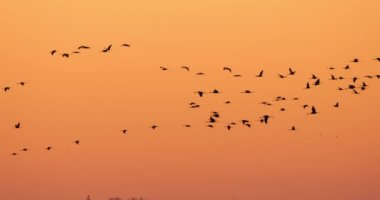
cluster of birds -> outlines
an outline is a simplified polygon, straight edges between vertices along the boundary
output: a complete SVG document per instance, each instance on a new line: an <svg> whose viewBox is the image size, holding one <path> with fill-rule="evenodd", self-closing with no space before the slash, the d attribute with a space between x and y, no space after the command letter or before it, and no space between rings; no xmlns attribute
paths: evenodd
<svg viewBox="0 0 380 200"><path fill-rule="evenodd" d="M60 55L64 58L69 58L71 54L77 54L81 53L81 50L86 50L91 48L91 47L84 45L82 45L78 47L77 50L71 51L71 53L65 52L61 53ZM100 52L105 53L109 52L113 46L112 44L111 44L101 50ZM50 53L52 56L59 52L57 51L59 50L53 49L55 50L51 50ZM123 47L129 47L132 45L125 43L124 43L119 46Z"/></svg>
<svg viewBox="0 0 380 200"><path fill-rule="evenodd" d="M352 82L347 85L347 87L338 87L337 90L351 90L355 94L360 94L358 90L364 91L368 87L367 83L363 81L358 86L358 81L362 77L351 77ZM206 122L206 127L214 128L220 117L220 113L212 110ZM310 79L306 83L306 87L303 88L308 90L321 85L322 81L317 75L312 74ZM219 89L214 89L208 92L200 90L193 92L201 98L204 98L208 94L217 94L221 93ZM297 71L289 67L287 74L278 74L278 78L283 79L292 76L296 76ZM310 107L310 112L306 113L310 115L315 115L319 113L314 105L303 104L301 108L305 109ZM269 119L273 118L273 116L266 114L259 116L258 122L264 124L269 124ZM276 96L273 100L274 102L285 101L289 99L295 101L300 99L297 97L289 98L282 96ZM251 120L245 119L240 119L239 122L243 127L251 128L253 123ZM224 126L229 131L238 124L237 122L231 122ZM189 108L193 109L199 108L201 105L195 102L189 102ZM367 75L363 78L371 79L375 78L380 79L380 73L375 75ZM331 75L330 80L342 80L346 77ZM109 45L100 52L106 53L110 51L113 45ZM262 70L254 77L259 78L264 78L264 70ZM229 67L223 67L222 70L232 74L233 70ZM273 104L267 101L264 101L259 103L266 106L270 106ZM17 122L14 126L16 130L22 128L21 123ZM4 92L9 92L11 88L10 85L2 88ZM191 73L190 67L182 66L181 69ZM248 89L241 91L244 94L250 94L254 92ZM155 130L160 127L156 124L152 124L149 128ZM82 45L78 47L78 50L87 49L91 47ZM294 131L299 130L293 125L287 130ZM120 131L124 134L128 134L129 130L125 128ZM73 141L73 144L78 145L82 142L78 139ZM169 70L169 68L161 66L159 70L165 71ZM332 107L338 108L341 104L337 101ZM16 83L21 86L25 86L26 82L23 81ZM351 69L351 65L347 65L342 69L347 70ZM68 58L71 53L63 53L62 56ZM356 63L361 62L356 58L349 62ZM49 151L53 149L52 145L44 148ZM58 50L52 50L50 55L55 55ZM190 128L192 124L184 124L183 127ZM130 47L130 44L122 44L121 47ZM202 72L198 72L194 75L206 75ZM21 151L25 152L29 150L28 148L22 148ZM234 77L240 77L243 75L237 74L233 74ZM17 151L10 154L14 156L18 155ZM373 59L380 63L380 57ZM280 108L280 112L286 111L286 108ZM329 67L328 70L335 70L335 67ZM224 104L230 104L232 101L225 101ZM76 55L80 51L73 51Z"/></svg>

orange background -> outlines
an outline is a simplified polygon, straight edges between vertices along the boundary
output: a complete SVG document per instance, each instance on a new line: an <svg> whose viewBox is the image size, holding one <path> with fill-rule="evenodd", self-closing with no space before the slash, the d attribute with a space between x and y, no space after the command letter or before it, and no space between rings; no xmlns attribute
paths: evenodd
<svg viewBox="0 0 380 200"><path fill-rule="evenodd" d="M0 92L0 199L17 200L36 199L84 199L89 194L95 199L107 199L113 196L127 197L140 196L155 200L226 199L288 200L292 199L327 200L355 199L380 199L379 111L380 81L360 78L370 86L362 95L336 91L337 86L345 87L350 81L332 82L327 80L331 73L348 77L380 74L380 64L372 59L380 56L379 2L371 0L322 0L318 1L284 0L135 1L65 0L8 1L0 0L0 87L11 86L10 92ZM57 49L60 53L74 51L80 44L93 47L67 59L49 54L52 49ZM322 86L308 91L302 89L313 72L322 78ZM254 121L251 130L238 125L229 132L222 126L244 118ZM204 126L210 112L215 110L221 113L221 120L213 130ZM264 107L258 102L269 101L280 95L301 100L275 103L273 107ZM217 95L207 94L202 100L193 93L198 90L210 91L215 88L223 92ZM305 115L310 111L300 108L305 103L316 106L321 113L315 116ZM286 74L289 66L297 69L297 76L279 80L277 73ZM363 60L348 71L340 69L356 56ZM274 115L268 125L258 124L257 119L264 114ZM220 69L229 65L235 74L243 74L240 79ZM115 46L107 55L98 52L110 44ZM200 109L189 109L187 104L194 101L202 105ZM265 70L265 78L259 79L254 77L261 69ZM253 90L255 94L247 95L239 93L247 88ZM180 69L183 65L191 66L191 73ZM20 130L12 128L19 120L23 126ZM17 85L18 80L28 82L24 88ZM300 130L295 132L287 131L293 124ZM119 131L126 127L130 132L125 136ZM78 138L83 142L78 147L72 142ZM335 109L331 106L339 100L341 108ZM153 131L148 127L158 123L159 128ZM195 72L205 72L205 77L195 76ZM193 128L186 129L181 125L191 123ZM132 44L130 48L119 47L123 43ZM168 71L159 71L160 66L169 67ZM288 111L279 113L279 107L286 107ZM332 72L326 68L332 66L339 68ZM50 145L54 148L49 152L43 149ZM20 152L23 147L30 148L29 152ZM223 105L226 100L232 101L232 105ZM13 152L18 152L19 156L9 156Z"/></svg>

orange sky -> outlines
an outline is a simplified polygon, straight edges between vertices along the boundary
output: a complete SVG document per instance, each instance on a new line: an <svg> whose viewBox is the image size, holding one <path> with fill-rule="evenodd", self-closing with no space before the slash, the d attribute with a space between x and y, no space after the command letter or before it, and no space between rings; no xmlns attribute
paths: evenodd
<svg viewBox="0 0 380 200"><path fill-rule="evenodd" d="M94 200L118 196L122 197L143 196L150 200L198 199L275 200L279 199L338 200L380 199L380 165L378 124L380 108L380 80L364 79L364 75L380 74L380 63L371 59L380 57L379 2L371 0L323 0L311 2L298 0L244 0L140 1L60 0L12 1L0 0L0 87L11 86L11 91L0 93L0 198L9 200L84 199L89 193ZM335 91L338 86L346 87L350 80L335 82L327 80L331 73L347 77L358 76L370 86L361 95ZM93 47L67 59L48 55L53 48L60 53L74 51L80 44ZM228 132L224 127L228 122L249 118L253 123L251 130L238 125ZM210 112L215 110L221 112L221 119L214 129L204 127ZM322 78L322 86L310 90L302 90L312 73ZM301 100L279 102L270 107L259 105L260 101L269 101L280 95ZM208 94L200 99L193 91L218 89L223 93L216 95ZM305 115L310 111L301 109L303 104L315 105L321 113L315 116ZM278 80L277 73L286 74L288 67L297 69L296 76ZM256 120L265 113L275 116L268 125L262 125ZM341 70L356 56L363 62L351 64L352 70ZM244 75L238 79L221 69L229 65L235 74ZM111 43L115 47L107 54L98 52ZM202 105L199 109L189 109L187 104L194 101ZM254 77L261 69L265 69L265 78L259 79ZM246 95L239 93L246 89L254 90L254 94ZM342 108L336 109L331 106L339 100ZM180 69L183 65L191 67L191 73ZM22 129L16 129L12 126L20 120ZM125 136L119 131L126 127L130 132ZM293 132L288 130L293 124L300 130ZM26 81L26 87L17 86L18 81ZM148 127L158 123L159 128L153 131ZM79 138L82 142L78 147L72 142ZM119 47L123 43L132 44L130 48ZM159 71L160 66L169 67L168 71ZM192 128L185 129L182 124L193 124ZM287 107L287 112L279 112L280 107ZM54 147L52 151L43 150L49 145ZM198 72L205 72L205 76L194 76ZM20 152L21 148L29 148L29 152ZM335 71L327 70L330 66L337 67ZM233 104L222 104L229 99ZM9 156L14 152L18 152L18 156Z"/></svg>

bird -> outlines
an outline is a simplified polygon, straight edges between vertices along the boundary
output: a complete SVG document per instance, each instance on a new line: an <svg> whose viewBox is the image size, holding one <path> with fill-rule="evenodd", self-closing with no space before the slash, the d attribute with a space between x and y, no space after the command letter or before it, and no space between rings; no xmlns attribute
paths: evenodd
<svg viewBox="0 0 380 200"><path fill-rule="evenodd" d="M316 86L320 85L320 79L317 79L314 84Z"/></svg>
<svg viewBox="0 0 380 200"><path fill-rule="evenodd" d="M316 110L317 109L313 106L312 105L311 112L308 114L313 114L314 115L318 113Z"/></svg>
<svg viewBox="0 0 380 200"><path fill-rule="evenodd" d="M21 128L21 126L20 122L17 123L13 126L17 129Z"/></svg>
<svg viewBox="0 0 380 200"><path fill-rule="evenodd" d="M342 69L349 70L351 68L349 67L351 66L347 65Z"/></svg>
<svg viewBox="0 0 380 200"><path fill-rule="evenodd" d="M83 45L82 45L78 47L78 50L83 49L89 49L90 47Z"/></svg>
<svg viewBox="0 0 380 200"><path fill-rule="evenodd" d="M258 75L255 76L257 77L263 77L264 71L265 70L261 70Z"/></svg>
<svg viewBox="0 0 380 200"><path fill-rule="evenodd" d="M262 122L260 123L264 123L267 124L269 119L271 116L267 115L263 115L265 116L262 116L260 121Z"/></svg>
<svg viewBox="0 0 380 200"><path fill-rule="evenodd" d="M26 85L24 84L27 84L23 81L16 83L20 85L22 86Z"/></svg>
<svg viewBox="0 0 380 200"><path fill-rule="evenodd" d="M230 104L232 102L230 101L225 101L224 104Z"/></svg>
<svg viewBox="0 0 380 200"><path fill-rule="evenodd" d="M335 105L334 103L334 107L338 108L339 107L339 103L338 101Z"/></svg>
<svg viewBox="0 0 380 200"><path fill-rule="evenodd" d="M317 79L319 78L315 75L313 73L311 79Z"/></svg>
<svg viewBox="0 0 380 200"><path fill-rule="evenodd" d="M357 77L353 77L352 79L354 83L356 82L358 78Z"/></svg>
<svg viewBox="0 0 380 200"><path fill-rule="evenodd" d="M6 86L8 87L4 87L3 89L5 93L6 92L10 90L10 87Z"/></svg>
<svg viewBox="0 0 380 200"><path fill-rule="evenodd" d="M278 111L282 111L282 112L287 110L284 108L282 108Z"/></svg>
<svg viewBox="0 0 380 200"><path fill-rule="evenodd" d="M189 67L186 66L182 66L181 68L186 70L189 71L190 71Z"/></svg>
<svg viewBox="0 0 380 200"><path fill-rule="evenodd" d="M13 156L19 155L18 154L14 152L15 153L10 154Z"/></svg>
<svg viewBox="0 0 380 200"><path fill-rule="evenodd" d="M292 126L290 130L293 131L297 130L296 129L295 126Z"/></svg>
<svg viewBox="0 0 380 200"><path fill-rule="evenodd" d="M79 51L74 51L70 53L76 54L79 54L81 52Z"/></svg>
<svg viewBox="0 0 380 200"><path fill-rule="evenodd" d="M232 126L230 124L226 126L227 130L231 130Z"/></svg>
<svg viewBox="0 0 380 200"><path fill-rule="evenodd" d="M63 53L62 56L63 57L69 58L70 54L66 53Z"/></svg>
<svg viewBox="0 0 380 200"><path fill-rule="evenodd" d="M293 71L290 67L289 69L289 75L295 75L296 71Z"/></svg>
<svg viewBox="0 0 380 200"><path fill-rule="evenodd" d="M359 59L358 58L355 58L349 62L354 62L355 63L359 62Z"/></svg>
<svg viewBox="0 0 380 200"><path fill-rule="evenodd" d="M26 148L24 148L20 151L24 151L24 152L29 150Z"/></svg>
<svg viewBox="0 0 380 200"><path fill-rule="evenodd" d="M245 90L242 92L240 93L244 93L249 94L253 92L249 90Z"/></svg>
<svg viewBox="0 0 380 200"><path fill-rule="evenodd" d="M286 76L279 74L278 73L278 77L282 79L285 78L286 78Z"/></svg>
<svg viewBox="0 0 380 200"><path fill-rule="evenodd" d="M196 75L204 75L204 73L203 72L200 72L196 73Z"/></svg>
<svg viewBox="0 0 380 200"><path fill-rule="evenodd" d="M309 105L305 104L303 105L303 109L306 109L308 106Z"/></svg>
<svg viewBox="0 0 380 200"><path fill-rule="evenodd" d="M53 147L50 146L46 147L46 151L47 149L48 151L52 149L52 148Z"/></svg>
<svg viewBox="0 0 380 200"><path fill-rule="evenodd" d="M75 140L74 143L78 145L80 144L80 140Z"/></svg>
<svg viewBox="0 0 380 200"><path fill-rule="evenodd" d="M209 121L207 122L211 123L215 123L216 121L214 117L209 117Z"/></svg>
<svg viewBox="0 0 380 200"><path fill-rule="evenodd" d="M53 50L49 53L52 55L53 55L58 51L54 50Z"/></svg>
<svg viewBox="0 0 380 200"><path fill-rule="evenodd" d="M220 91L216 89L212 90L210 93L216 94L220 93Z"/></svg>
<svg viewBox="0 0 380 200"><path fill-rule="evenodd" d="M375 60L379 62L380 62L380 57L378 57L373 60Z"/></svg>
<svg viewBox="0 0 380 200"><path fill-rule="evenodd" d="M122 131L121 129L122 133L126 134L128 130L127 129L123 129Z"/></svg>
<svg viewBox="0 0 380 200"><path fill-rule="evenodd" d="M329 67L328 69L332 70L336 69L334 67Z"/></svg>
<svg viewBox="0 0 380 200"><path fill-rule="evenodd" d="M333 75L331 75L331 79L329 80L337 80L337 78Z"/></svg>
<svg viewBox="0 0 380 200"><path fill-rule="evenodd" d="M168 70L168 68L161 66L160 65L160 69L164 71Z"/></svg>
<svg viewBox="0 0 380 200"><path fill-rule="evenodd" d="M154 130L159 127L156 125L152 125L150 128Z"/></svg>
<svg viewBox="0 0 380 200"><path fill-rule="evenodd" d="M225 71L229 71L231 74L232 70L232 69L228 67L224 67L223 70Z"/></svg>
<svg viewBox="0 0 380 200"><path fill-rule="evenodd" d="M204 92L202 91L198 91L194 92L197 93L201 98L203 96Z"/></svg>
<svg viewBox="0 0 380 200"><path fill-rule="evenodd" d="M232 76L236 77L242 77L242 75L238 74L236 74Z"/></svg>
<svg viewBox="0 0 380 200"><path fill-rule="evenodd" d="M112 46L112 44L102 50L101 52L105 53L111 50Z"/></svg>
<svg viewBox="0 0 380 200"><path fill-rule="evenodd" d="M306 87L303 89L310 89L310 85L309 82L307 82Z"/></svg>
<svg viewBox="0 0 380 200"><path fill-rule="evenodd" d="M183 126L188 128L192 126L188 124L186 124L184 125Z"/></svg>
<svg viewBox="0 0 380 200"><path fill-rule="evenodd" d="M130 44L125 43L120 46L126 47L130 47Z"/></svg>

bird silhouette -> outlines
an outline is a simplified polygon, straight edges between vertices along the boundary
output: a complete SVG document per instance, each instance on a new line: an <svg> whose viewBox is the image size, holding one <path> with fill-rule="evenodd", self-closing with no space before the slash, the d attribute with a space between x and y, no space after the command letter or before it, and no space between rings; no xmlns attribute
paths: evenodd
<svg viewBox="0 0 380 200"><path fill-rule="evenodd" d="M50 146L46 147L46 151L47 149L48 151L52 149L52 148L53 147Z"/></svg>
<svg viewBox="0 0 380 200"><path fill-rule="evenodd" d="M260 119L261 123L263 123L267 124L269 119L270 118L272 117L268 115L265 115L260 118L261 120Z"/></svg>
<svg viewBox="0 0 380 200"><path fill-rule="evenodd" d="M334 107L338 108L339 107L339 103L338 101L335 105L334 103Z"/></svg>
<svg viewBox="0 0 380 200"><path fill-rule="evenodd" d="M249 90L245 90L242 92L240 93L250 94L253 92Z"/></svg>
<svg viewBox="0 0 380 200"><path fill-rule="evenodd" d="M24 148L20 151L24 151L25 152L29 150L26 148Z"/></svg>
<svg viewBox="0 0 380 200"><path fill-rule="evenodd" d="M314 115L318 113L315 107L313 106L312 105L311 112L308 114L313 114Z"/></svg>
<svg viewBox="0 0 380 200"><path fill-rule="evenodd" d="M359 59L358 58L355 58L349 62L354 62L355 63L359 62Z"/></svg>
<svg viewBox="0 0 380 200"><path fill-rule="evenodd" d="M54 50L53 50L49 53L52 55L53 55L58 51Z"/></svg>
<svg viewBox="0 0 380 200"><path fill-rule="evenodd" d="M22 81L20 82L16 83L20 85L23 86L27 83Z"/></svg>
<svg viewBox="0 0 380 200"><path fill-rule="evenodd" d="M289 69L289 75L295 75L296 71L293 71L290 67Z"/></svg>
<svg viewBox="0 0 380 200"><path fill-rule="evenodd" d="M130 47L130 44L125 43L120 46L126 47Z"/></svg>
<svg viewBox="0 0 380 200"><path fill-rule="evenodd" d="M164 71L168 70L168 68L161 66L160 65L160 69Z"/></svg>
<svg viewBox="0 0 380 200"><path fill-rule="evenodd" d="M278 73L278 77L282 79L285 78L286 78L286 76L279 74Z"/></svg>
<svg viewBox="0 0 380 200"><path fill-rule="evenodd" d="M320 79L317 79L314 84L315 86L319 86L321 82Z"/></svg>
<svg viewBox="0 0 380 200"><path fill-rule="evenodd" d="M90 49L90 47L83 45L82 45L78 47L78 50L85 49Z"/></svg>
<svg viewBox="0 0 380 200"><path fill-rule="evenodd" d="M202 72L198 72L198 73L195 74L197 75L206 75Z"/></svg>
<svg viewBox="0 0 380 200"><path fill-rule="evenodd" d="M64 57L69 58L70 54L66 53L64 53L63 52L62 57L66 58Z"/></svg>
<svg viewBox="0 0 380 200"><path fill-rule="evenodd" d="M73 142L77 145L81 144L80 143L80 140L76 140Z"/></svg>
<svg viewBox="0 0 380 200"><path fill-rule="evenodd" d="M293 131L297 130L296 129L295 125L294 127L293 125L290 130Z"/></svg>
<svg viewBox="0 0 380 200"><path fill-rule="evenodd" d="M6 92L10 90L10 87L6 86L8 87L4 87L3 89L5 93Z"/></svg>
<svg viewBox="0 0 380 200"><path fill-rule="evenodd" d="M152 125L150 128L154 130L158 128L158 126L156 125Z"/></svg>
<svg viewBox="0 0 380 200"><path fill-rule="evenodd" d="M265 70L261 70L258 75L255 76L257 77L263 77L264 71Z"/></svg>
<svg viewBox="0 0 380 200"><path fill-rule="evenodd" d="M210 93L216 94L220 93L220 91L216 89L212 90Z"/></svg>
<svg viewBox="0 0 380 200"><path fill-rule="evenodd" d="M305 104L303 105L303 109L306 109L308 106L309 105Z"/></svg>
<svg viewBox="0 0 380 200"><path fill-rule="evenodd" d="M342 69L349 70L351 68L349 67L351 66L347 65Z"/></svg>
<svg viewBox="0 0 380 200"><path fill-rule="evenodd" d="M232 69L228 67L224 67L223 70L225 71L229 71L231 74L232 70Z"/></svg>
<svg viewBox="0 0 380 200"><path fill-rule="evenodd" d="M101 52L105 53L111 50L112 46L112 44L102 50Z"/></svg>
<svg viewBox="0 0 380 200"><path fill-rule="evenodd" d="M17 123L13 126L17 129L21 128L21 123L19 122Z"/></svg>
<svg viewBox="0 0 380 200"><path fill-rule="evenodd" d="M76 54L79 54L81 52L79 51L74 51L70 53Z"/></svg>
<svg viewBox="0 0 380 200"><path fill-rule="evenodd" d="M313 73L311 79L316 80L314 79L318 79L319 78L315 75Z"/></svg>
<svg viewBox="0 0 380 200"><path fill-rule="evenodd" d="M190 71L190 68L186 66L182 66L181 68L186 70L189 71Z"/></svg>
<svg viewBox="0 0 380 200"><path fill-rule="evenodd" d="M378 57L373 60L375 60L379 62L380 62L380 57Z"/></svg>
<svg viewBox="0 0 380 200"><path fill-rule="evenodd" d="M224 104L231 104L231 101L225 101Z"/></svg>
<svg viewBox="0 0 380 200"><path fill-rule="evenodd" d="M13 156L19 155L18 154L14 152L15 153L10 154Z"/></svg>
<svg viewBox="0 0 380 200"><path fill-rule="evenodd" d="M204 94L204 92L203 91L197 91L194 93L198 94L201 98Z"/></svg>
<svg viewBox="0 0 380 200"><path fill-rule="evenodd" d="M227 130L231 130L232 126L230 124L226 126Z"/></svg>
<svg viewBox="0 0 380 200"><path fill-rule="evenodd" d="M122 129L124 130L121 130L123 134L126 134L128 130L126 129Z"/></svg>
<svg viewBox="0 0 380 200"><path fill-rule="evenodd" d="M189 128L192 126L188 124L186 124L182 126Z"/></svg>
<svg viewBox="0 0 380 200"><path fill-rule="evenodd" d="M309 82L307 82L306 87L303 89L310 89L311 88Z"/></svg>

